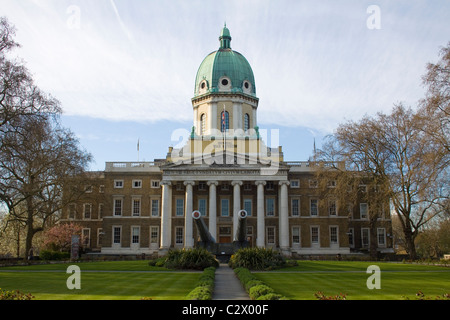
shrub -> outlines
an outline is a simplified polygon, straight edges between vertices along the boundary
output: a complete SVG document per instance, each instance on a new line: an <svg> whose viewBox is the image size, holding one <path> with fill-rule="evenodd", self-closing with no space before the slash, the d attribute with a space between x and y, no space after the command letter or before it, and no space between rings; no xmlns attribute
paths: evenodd
<svg viewBox="0 0 450 320"><path fill-rule="evenodd" d="M0 300L31 300L35 297L30 294L31 293L25 294L18 290L14 291L10 291L2 290L0 287Z"/></svg>
<svg viewBox="0 0 450 320"><path fill-rule="evenodd" d="M187 296L187 300L211 300L212 294L212 290L208 287L196 287L195 289L190 292Z"/></svg>
<svg viewBox="0 0 450 320"><path fill-rule="evenodd" d="M209 267L213 267L215 268L219 266L218 262L215 258L210 252L203 248L197 248L193 249L187 249L189 250L182 249L170 250L164 260L164 267L171 269L187 269L202 270Z"/></svg>
<svg viewBox="0 0 450 320"><path fill-rule="evenodd" d="M215 267L209 267L205 269L200 277L196 287L187 295L186 300L211 300L214 288L215 271Z"/></svg>
<svg viewBox="0 0 450 320"><path fill-rule="evenodd" d="M249 295L252 300L255 300L262 296L274 293L274 290L266 285L262 284L263 285L259 285L251 287L249 291Z"/></svg>
<svg viewBox="0 0 450 320"><path fill-rule="evenodd" d="M282 295L274 293L268 293L270 294L263 295L257 298L257 300L283 300L285 299Z"/></svg>
<svg viewBox="0 0 450 320"><path fill-rule="evenodd" d="M39 256L40 259L45 260L68 260L70 257L70 253L68 252L53 251L47 250L41 250Z"/></svg>
<svg viewBox="0 0 450 320"><path fill-rule="evenodd" d="M314 293L314 296L319 300L346 300L346 297L347 295L343 293L339 293L338 295L332 296L326 296L323 292L319 291L319 292Z"/></svg>
<svg viewBox="0 0 450 320"><path fill-rule="evenodd" d="M270 270L282 267L286 264L286 261L282 255L277 251L271 249L261 248L244 248L238 250L231 258L229 263L230 267L235 268L241 267L246 268L252 270Z"/></svg>
<svg viewBox="0 0 450 320"><path fill-rule="evenodd" d="M265 284L260 280L257 279L248 269L244 268L237 268L233 270L252 300L283 300L287 299L283 296L275 293L274 290Z"/></svg>

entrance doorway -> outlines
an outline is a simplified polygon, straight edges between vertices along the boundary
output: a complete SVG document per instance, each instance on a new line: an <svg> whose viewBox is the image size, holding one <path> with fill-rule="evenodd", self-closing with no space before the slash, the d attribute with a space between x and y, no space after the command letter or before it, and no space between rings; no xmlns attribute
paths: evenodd
<svg viewBox="0 0 450 320"><path fill-rule="evenodd" d="M219 243L231 243L232 241L232 227L230 226L220 226L219 229Z"/></svg>

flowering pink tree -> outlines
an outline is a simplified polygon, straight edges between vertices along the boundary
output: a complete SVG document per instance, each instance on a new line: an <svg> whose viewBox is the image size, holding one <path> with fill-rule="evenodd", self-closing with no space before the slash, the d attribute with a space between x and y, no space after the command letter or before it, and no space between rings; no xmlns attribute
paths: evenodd
<svg viewBox="0 0 450 320"><path fill-rule="evenodd" d="M76 235L80 236L80 243L83 243L82 228L81 226L73 223L67 224L60 224L56 225L50 229L45 232L44 241L44 245L48 248L52 250L59 251L66 251L64 252L70 251L71 247L71 239L72 235Z"/></svg>

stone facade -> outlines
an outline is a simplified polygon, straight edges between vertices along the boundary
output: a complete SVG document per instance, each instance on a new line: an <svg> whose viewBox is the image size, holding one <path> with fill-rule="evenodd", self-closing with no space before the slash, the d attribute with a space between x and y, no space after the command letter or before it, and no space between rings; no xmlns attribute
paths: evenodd
<svg viewBox="0 0 450 320"><path fill-rule="evenodd" d="M106 163L106 168L85 197L71 204L63 213L63 222L76 222L83 226L86 237L90 239L84 246L89 250L109 254L163 254L172 248L192 248L198 243L199 237L192 218L192 212L197 209L201 212L212 236L219 243L232 242L237 231L238 211L247 210L247 239L251 246L276 248L288 255L326 255L347 254L367 249L371 241L375 241L379 251L388 251L392 249L390 217L388 211L374 224L369 224L367 205L363 202L354 204L351 210L321 192L315 183L317 168L315 162L285 162L282 147L269 147L263 141L270 139L272 143L277 139L277 132L262 131L257 125L257 112L259 100L256 96L254 76L248 61L239 53L231 50L231 35L225 26L220 37L221 45L219 49L205 58L197 74L194 97L192 101L194 120L190 136L184 147L177 149L170 147L165 159L149 162Z"/></svg>

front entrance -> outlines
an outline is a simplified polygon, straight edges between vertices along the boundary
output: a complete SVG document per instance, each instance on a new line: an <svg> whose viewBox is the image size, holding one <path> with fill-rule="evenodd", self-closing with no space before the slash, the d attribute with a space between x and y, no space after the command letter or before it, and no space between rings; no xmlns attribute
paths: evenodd
<svg viewBox="0 0 450 320"><path fill-rule="evenodd" d="M230 226L219 226L219 243L231 243L232 241L232 227Z"/></svg>
<svg viewBox="0 0 450 320"><path fill-rule="evenodd" d="M231 236L219 236L219 243L231 243Z"/></svg>

